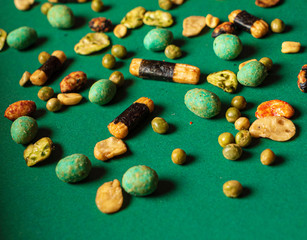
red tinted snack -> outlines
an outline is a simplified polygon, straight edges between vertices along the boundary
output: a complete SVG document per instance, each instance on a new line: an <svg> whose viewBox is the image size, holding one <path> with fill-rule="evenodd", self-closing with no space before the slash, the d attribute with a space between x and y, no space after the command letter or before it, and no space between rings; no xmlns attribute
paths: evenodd
<svg viewBox="0 0 307 240"><path fill-rule="evenodd" d="M260 104L257 108L255 115L258 118L262 118L270 116L278 116L287 118L291 118L293 116L295 112L292 106L288 103L284 101L280 100L270 100L272 101L267 101Z"/></svg>
<svg viewBox="0 0 307 240"><path fill-rule="evenodd" d="M29 116L35 112L36 110L36 106L35 102L26 100L20 100L22 101L18 101L10 105L6 110L4 116L5 117L10 120L13 121L22 116Z"/></svg>

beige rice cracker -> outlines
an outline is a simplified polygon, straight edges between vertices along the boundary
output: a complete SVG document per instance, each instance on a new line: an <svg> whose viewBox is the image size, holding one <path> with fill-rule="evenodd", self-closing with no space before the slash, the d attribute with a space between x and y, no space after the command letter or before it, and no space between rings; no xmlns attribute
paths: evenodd
<svg viewBox="0 0 307 240"><path fill-rule="evenodd" d="M103 140L99 142L95 145L94 151L94 155L96 159L104 161L108 160L116 156L124 154L127 150L127 148L123 140L114 137L110 137L110 138Z"/></svg>
<svg viewBox="0 0 307 240"><path fill-rule="evenodd" d="M182 35L188 37L197 36L202 30L206 25L206 18L202 16L191 16L189 17L184 19L183 24L183 30Z"/></svg>

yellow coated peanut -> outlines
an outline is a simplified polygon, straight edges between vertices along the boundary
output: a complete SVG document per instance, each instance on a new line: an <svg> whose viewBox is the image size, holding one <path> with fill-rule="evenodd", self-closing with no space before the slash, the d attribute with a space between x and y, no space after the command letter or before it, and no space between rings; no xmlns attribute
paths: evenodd
<svg viewBox="0 0 307 240"><path fill-rule="evenodd" d="M301 45L299 42L286 41L282 43L282 47L281 52L284 53L298 53L300 51Z"/></svg>

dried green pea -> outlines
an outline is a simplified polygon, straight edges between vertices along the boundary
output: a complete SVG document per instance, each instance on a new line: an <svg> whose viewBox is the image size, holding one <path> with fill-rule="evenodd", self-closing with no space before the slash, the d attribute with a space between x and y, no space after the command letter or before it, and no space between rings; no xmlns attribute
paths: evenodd
<svg viewBox="0 0 307 240"><path fill-rule="evenodd" d="M38 92L38 98L44 101L46 101L50 99L54 94L54 90L51 87L45 86L46 87L42 87Z"/></svg>
<svg viewBox="0 0 307 240"><path fill-rule="evenodd" d="M62 106L61 101L60 103L59 99L55 98L50 98L52 99L49 99L46 105L47 110L53 112L55 112L60 110Z"/></svg>
<svg viewBox="0 0 307 240"><path fill-rule="evenodd" d="M220 88L224 91L229 93L233 93L236 91L238 84L236 74L229 70L223 70L225 71L221 71L210 74L207 77L207 81L211 84Z"/></svg>
<svg viewBox="0 0 307 240"><path fill-rule="evenodd" d="M47 2L43 4L42 4L41 8L41 12L45 15L47 15L47 14L49 10L49 9L54 5L48 2Z"/></svg>
<svg viewBox="0 0 307 240"><path fill-rule="evenodd" d="M0 29L0 52L2 50L5 44L6 39L7 35L6 31L5 31L2 29Z"/></svg>
<svg viewBox="0 0 307 240"><path fill-rule="evenodd" d="M126 15L121 21L121 24L125 25L128 29L132 29L137 28L143 25L143 21L144 15L146 11L146 9L140 6L133 9L129 12Z"/></svg>
<svg viewBox="0 0 307 240"><path fill-rule="evenodd" d="M28 145L26 149L24 151L24 158L28 167L32 166L48 158L50 155L52 151L52 147L53 143L51 139L49 137L45 137L43 138L42 138L33 144Z"/></svg>
<svg viewBox="0 0 307 240"><path fill-rule="evenodd" d="M282 33L285 29L285 24L282 20L278 19L274 19L271 23L271 30L275 33Z"/></svg>
<svg viewBox="0 0 307 240"><path fill-rule="evenodd" d="M165 10L168 10L172 8L173 4L171 0L159 0L159 7Z"/></svg>
<svg viewBox="0 0 307 240"><path fill-rule="evenodd" d="M103 9L104 4L103 3L101 0L93 0L91 4L91 7L93 11L97 12L101 12Z"/></svg>
<svg viewBox="0 0 307 240"><path fill-rule="evenodd" d="M172 25L173 23L173 19L171 14L167 12L164 12L160 10L156 10L158 11L149 11L145 13L143 21L146 25L154 26L159 27L168 27Z"/></svg>
<svg viewBox="0 0 307 240"><path fill-rule="evenodd" d="M104 33L100 32L95 32L97 33L89 33L85 36L75 45L74 50L77 54L86 55L102 50L102 49L107 47L110 45L110 41L108 36Z"/></svg>
<svg viewBox="0 0 307 240"><path fill-rule="evenodd" d="M110 69L114 68L114 67L116 63L115 57L114 56L110 54L106 54L102 59L102 63L103 67Z"/></svg>
<svg viewBox="0 0 307 240"><path fill-rule="evenodd" d="M180 48L178 46L171 44L172 45L168 45L165 49L165 54L167 58L173 59L180 58L182 56L182 52Z"/></svg>

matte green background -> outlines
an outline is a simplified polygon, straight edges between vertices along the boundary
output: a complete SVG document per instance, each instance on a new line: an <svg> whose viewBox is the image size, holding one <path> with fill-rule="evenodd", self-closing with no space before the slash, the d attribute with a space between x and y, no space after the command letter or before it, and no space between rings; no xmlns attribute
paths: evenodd
<svg viewBox="0 0 307 240"><path fill-rule="evenodd" d="M105 0L106 10L100 13L93 12L88 4L68 4L76 15L76 25L72 30L53 29L40 11L41 0L28 12L17 11L12 1L1 0L0 15L0 27L8 32L25 25L36 29L39 36L37 44L27 50L19 51L6 47L0 54L0 108L3 115L8 105L19 100L34 100L38 108L36 116L39 127L38 138L49 135L56 145L50 159L32 168L27 167L23 159L24 146L16 144L11 140L10 131L11 122L4 117L0 118L1 159L0 172L0 239L302 239L307 237L306 226L306 204L307 200L306 183L306 121L306 95L297 88L297 75L306 61L306 9L305 0L284 0L280 6L269 9L258 8L252 0L197 1L191 0L169 11L175 17L175 24L169 28L174 34L175 44L180 45L185 55L175 62L186 63L198 66L202 73L202 82L196 86L138 79L129 74L129 65L132 58L167 60L163 53L148 52L143 46L143 38L152 27L145 26L133 31L124 39L117 39L112 33L108 33L113 44L124 44L129 52L129 59L119 60L116 70L122 71L127 80L125 86L118 90L115 98L106 106L91 104L88 100L89 86L98 79L108 78L112 71L102 67L101 60L103 55L110 52L110 48L90 56L78 56L72 48L86 33L91 32L86 23L93 17L106 16L116 25L129 10L137 6L142 6L149 10L159 9L157 0L147 1ZM217 141L219 134L226 131L236 134L234 126L225 120L224 115L234 95L226 93L205 81L206 74L226 69L237 72L239 63L254 58L260 59L265 56L272 58L275 64L273 69L262 85L256 88L241 87L236 94L245 96L249 104L243 115L254 121L256 108L262 102L278 98L288 102L297 110L293 120L297 128L297 133L293 140L286 142L277 142L267 139L255 140L252 146L244 150L243 157L238 161L228 161L222 155L222 150ZM189 38L182 37L182 20L191 15L207 16L208 12L226 22L229 13L236 9L243 9L270 22L277 17L283 19L287 26L284 34L269 34L265 39L256 39L244 31L239 36L244 46L243 52L235 61L225 61L216 57L212 48L211 30L206 28L199 37ZM59 82L71 72L81 70L87 74L90 83L81 93L85 98L79 106L68 107L57 113L45 111L45 103L37 98L38 86L20 87L18 83L24 71L34 72L40 65L36 57L42 51L52 52L59 49L65 51L69 60L62 71L47 83L59 94ZM127 169L140 164L149 166L157 171L160 181L157 191L149 197L131 197L126 194L122 211L112 215L105 215L98 210L95 204L96 191L100 185L115 178L120 180ZM125 139L130 151L122 157L105 162L94 159L93 150L97 142L110 136L106 125L142 95L152 99L157 107L149 120ZM203 88L214 92L220 97L223 106L220 115L209 120L199 118L186 108L183 101L185 92L196 87ZM60 159L75 153L83 153L89 157L93 165L92 172L86 180L76 184L65 184L55 176L55 165ZM226 198L222 191L223 183L232 179L240 181L245 188L243 197L236 199ZM169 134L159 135L152 131L150 121L156 115L166 119L171 126ZM302 42L302 53L288 55L280 53L281 45L285 40ZM174 148L183 148L189 156L189 162L183 166L174 165L169 157ZM278 157L275 166L263 166L259 161L260 152L270 147Z"/></svg>

